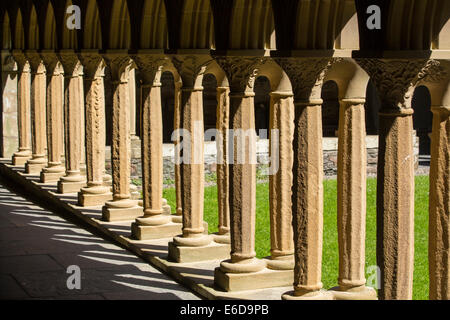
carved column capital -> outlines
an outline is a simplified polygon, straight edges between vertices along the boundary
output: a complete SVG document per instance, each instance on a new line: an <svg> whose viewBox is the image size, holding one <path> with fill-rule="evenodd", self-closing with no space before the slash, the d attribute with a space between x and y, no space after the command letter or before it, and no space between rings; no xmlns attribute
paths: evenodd
<svg viewBox="0 0 450 320"><path fill-rule="evenodd" d="M74 52L60 52L58 56L63 66L66 77L76 77L82 75L83 75L83 67L76 53Z"/></svg>
<svg viewBox="0 0 450 320"><path fill-rule="evenodd" d="M136 68L135 62L131 58L128 54L124 53L108 53L103 56L107 64L110 68L113 81L121 83L127 83L129 79L129 74L132 69Z"/></svg>
<svg viewBox="0 0 450 320"><path fill-rule="evenodd" d="M37 51L31 51L24 54L26 55L26 56L30 65L32 73L37 74L42 74L46 73L45 65L41 56Z"/></svg>
<svg viewBox="0 0 450 320"><path fill-rule="evenodd" d="M2 72L5 72L10 74L17 73L19 69L18 68L18 64L15 60L12 54L7 54L3 60L3 56L2 58Z"/></svg>
<svg viewBox="0 0 450 320"><path fill-rule="evenodd" d="M54 52L41 52L41 57L44 64L46 68L48 76L49 75L55 75L64 74L64 70L60 61L59 60L58 55Z"/></svg>
<svg viewBox="0 0 450 320"><path fill-rule="evenodd" d="M163 70L167 65L169 58L161 54L139 54L131 56L141 72L141 77L144 83L144 85L161 86L161 77Z"/></svg>
<svg viewBox="0 0 450 320"><path fill-rule="evenodd" d="M294 100L297 102L317 102L317 104L321 104L321 90L325 76L332 64L340 61L340 59L332 58L308 58L286 57L275 57L274 59L287 74L291 82L294 94Z"/></svg>
<svg viewBox="0 0 450 320"><path fill-rule="evenodd" d="M12 55L14 59L17 63L19 72L30 72L30 67L28 59L24 53L20 50L13 50Z"/></svg>
<svg viewBox="0 0 450 320"><path fill-rule="evenodd" d="M105 73L104 72L106 65L105 61L101 55L97 53L93 53L89 52L90 53L80 53L78 56L80 61L83 66L84 76L85 74L85 79L93 79L101 77L104 77Z"/></svg>
<svg viewBox="0 0 450 320"><path fill-rule="evenodd" d="M170 57L174 66L177 70L183 82L183 88L203 89L202 85L203 77L206 71L208 66L213 60L209 55L178 55Z"/></svg>
<svg viewBox="0 0 450 320"><path fill-rule="evenodd" d="M261 57L244 57L222 56L218 56L214 58L224 71L227 76L230 85L231 93L253 93L254 83L257 77L259 71L259 67L265 63L268 59Z"/></svg>

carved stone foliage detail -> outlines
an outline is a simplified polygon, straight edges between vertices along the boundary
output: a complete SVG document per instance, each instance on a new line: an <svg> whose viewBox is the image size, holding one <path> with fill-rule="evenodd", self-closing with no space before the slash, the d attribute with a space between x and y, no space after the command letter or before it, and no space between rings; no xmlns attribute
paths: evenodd
<svg viewBox="0 0 450 320"><path fill-rule="evenodd" d="M227 75L230 86L232 92L244 92L248 90L253 90L254 83L258 74L260 67L268 60L261 57L230 57L220 56L215 58L217 62L222 68Z"/></svg>
<svg viewBox="0 0 450 320"><path fill-rule="evenodd" d="M175 56L171 59L174 66L176 68L182 79L184 87L201 87L202 83L203 77L208 66L213 60L211 57L198 55L199 56L192 55L187 56Z"/></svg>
<svg viewBox="0 0 450 320"><path fill-rule="evenodd" d="M100 54L92 53L83 53L79 55L79 57L84 68L83 72L84 70L85 79L93 79L104 76L104 70L106 66L106 64L103 58Z"/></svg>
<svg viewBox="0 0 450 320"><path fill-rule="evenodd" d="M118 81L124 83L128 82L129 77L129 73L132 69L136 67L134 62L129 55L125 54L109 54L111 55L105 54L104 58L110 68L113 81Z"/></svg>
<svg viewBox="0 0 450 320"><path fill-rule="evenodd" d="M76 77L82 75L83 75L83 66L80 61L78 57L75 53L60 53L59 56L61 62L63 66L65 74L68 77Z"/></svg>
<svg viewBox="0 0 450 320"><path fill-rule="evenodd" d="M34 52L26 54L26 56L31 67L33 73L41 74L46 72L44 63L42 58L41 55L36 52Z"/></svg>
<svg viewBox="0 0 450 320"><path fill-rule="evenodd" d="M288 76L291 82L294 94L295 101L308 101L312 99L320 99L323 82L327 72L333 63L337 63L341 59L325 58L273 58L282 68Z"/></svg>
<svg viewBox="0 0 450 320"><path fill-rule="evenodd" d="M41 53L41 57L45 65L47 72L48 75L57 75L63 73L65 73L61 69L61 64L59 60L57 55L54 53L47 52L45 53Z"/></svg>
<svg viewBox="0 0 450 320"><path fill-rule="evenodd" d="M140 72L144 84L160 85L160 81L163 70L169 62L168 58L162 55L134 55L133 59L141 73Z"/></svg>
<svg viewBox="0 0 450 320"><path fill-rule="evenodd" d="M19 51L14 51L12 55L17 63L18 64L19 72L22 71L25 66L27 64L29 69L29 66L30 68L28 59L23 52Z"/></svg>

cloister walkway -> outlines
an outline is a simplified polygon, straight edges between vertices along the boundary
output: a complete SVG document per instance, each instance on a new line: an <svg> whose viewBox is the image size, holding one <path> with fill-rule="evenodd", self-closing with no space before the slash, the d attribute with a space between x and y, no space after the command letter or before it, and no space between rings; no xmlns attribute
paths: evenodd
<svg viewBox="0 0 450 320"><path fill-rule="evenodd" d="M83 229L53 213L38 206L15 193L10 191L0 184L0 299L87 299L91 300L140 299L163 300L186 299L190 300L199 298L174 281L131 253ZM67 268L73 265L79 266L81 271L81 289L68 290L67 279L72 275L67 273Z"/></svg>

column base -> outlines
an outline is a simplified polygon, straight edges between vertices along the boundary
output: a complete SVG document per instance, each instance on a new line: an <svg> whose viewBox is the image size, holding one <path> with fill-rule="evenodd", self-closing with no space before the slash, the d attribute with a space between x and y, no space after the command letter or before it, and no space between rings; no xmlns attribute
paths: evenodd
<svg viewBox="0 0 450 320"><path fill-rule="evenodd" d="M170 222L166 224L154 226L147 226L139 224L135 222L131 226L132 234L132 238L138 240L147 240L167 238L171 238L178 235L182 233L182 223L176 223Z"/></svg>
<svg viewBox="0 0 450 320"><path fill-rule="evenodd" d="M65 176L65 171L64 167L59 167L61 168L44 168L41 172L40 177L40 181L43 183L55 182L59 181L61 177Z"/></svg>
<svg viewBox="0 0 450 320"><path fill-rule="evenodd" d="M274 270L293 270L295 266L294 256L292 255L285 259L273 259L270 257L264 259L266 262L267 268Z"/></svg>
<svg viewBox="0 0 450 320"><path fill-rule="evenodd" d="M78 205L83 207L94 206L104 205L106 201L110 201L114 198L111 192L109 192L98 194L92 194L84 192L81 190L78 194Z"/></svg>
<svg viewBox="0 0 450 320"><path fill-rule="evenodd" d="M370 287L364 286L355 288L347 289L342 289L339 287L335 287L329 290L329 292L333 294L335 300L378 300L376 290Z"/></svg>
<svg viewBox="0 0 450 320"><path fill-rule="evenodd" d="M266 268L258 272L248 273L226 273L219 267L215 269L214 280L215 285L228 292L233 291L239 291L260 289L276 287L292 286L294 275L294 270L273 270Z"/></svg>
<svg viewBox="0 0 450 320"><path fill-rule="evenodd" d="M79 192L81 188L86 186L86 181L67 181L59 180L57 186L57 192L60 194L64 194L75 193Z"/></svg>
<svg viewBox="0 0 450 320"><path fill-rule="evenodd" d="M143 208L137 205L137 201L134 206L128 207L113 207L114 201L108 202L103 206L102 211L102 220L107 222L126 221L135 220L135 219L144 215Z"/></svg>
<svg viewBox="0 0 450 320"><path fill-rule="evenodd" d="M24 166L27 162L29 160L32 158L31 153L32 152L28 153L24 152L25 153L17 152L19 153L15 153L12 158L12 164L15 166Z"/></svg>
<svg viewBox="0 0 450 320"><path fill-rule="evenodd" d="M295 296L294 291L291 291L286 293L282 295L282 300L334 300L334 296L331 292L323 290L319 290L321 291L310 292L300 296Z"/></svg>
<svg viewBox="0 0 450 320"><path fill-rule="evenodd" d="M178 246L173 242L169 242L169 246L168 250L169 254L169 261L180 263L187 263L204 261L213 260L222 260L228 258L230 254L231 248L229 244L219 244L213 241L210 242L210 243L204 246L195 246L197 247L189 246Z"/></svg>
<svg viewBox="0 0 450 320"><path fill-rule="evenodd" d="M40 175L41 171L47 166L47 163L45 162L36 162L38 163L31 162L29 162L33 160L28 160L25 165L25 173L28 174L35 174Z"/></svg>

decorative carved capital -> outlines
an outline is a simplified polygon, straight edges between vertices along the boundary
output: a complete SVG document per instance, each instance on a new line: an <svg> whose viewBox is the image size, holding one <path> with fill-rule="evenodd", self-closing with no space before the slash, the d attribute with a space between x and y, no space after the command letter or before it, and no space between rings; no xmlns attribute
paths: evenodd
<svg viewBox="0 0 450 320"><path fill-rule="evenodd" d="M429 60L420 72L418 76L418 82L431 83L440 83L447 79L450 74L450 70L446 68L446 66L438 60Z"/></svg>
<svg viewBox="0 0 450 320"><path fill-rule="evenodd" d="M167 65L169 58L163 55L139 54L132 57L140 71L141 77L145 85L149 85L160 86L161 84L161 78L163 70Z"/></svg>
<svg viewBox="0 0 450 320"><path fill-rule="evenodd" d="M114 82L127 83L129 79L129 74L132 69L136 68L135 62L131 58L128 54L107 54L103 56L110 69L112 78Z"/></svg>
<svg viewBox="0 0 450 320"><path fill-rule="evenodd" d="M44 63L42 58L40 54L36 52L29 52L25 54L30 64L31 69L32 73L37 74L41 74L46 73L46 71Z"/></svg>
<svg viewBox="0 0 450 320"><path fill-rule="evenodd" d="M183 55L181 56L173 56L171 60L174 66L177 70L183 82L183 88L202 88L203 77L206 71L208 66L213 60L210 56L206 55Z"/></svg>
<svg viewBox="0 0 450 320"><path fill-rule="evenodd" d="M306 58L284 57L274 58L274 59L286 73L290 79L294 94L294 100L300 102L304 102L321 99L321 92L324 79L329 69L333 63L340 62L341 59L337 58Z"/></svg>
<svg viewBox="0 0 450 320"><path fill-rule="evenodd" d="M214 58L222 68L226 74L230 85L231 92L236 93L253 92L254 83L259 71L259 67L265 63L268 59L261 57L242 57L222 56L218 56Z"/></svg>
<svg viewBox="0 0 450 320"><path fill-rule="evenodd" d="M14 55L7 55L2 62L2 70L3 72L12 73L17 73L18 69L18 62L17 64L13 56Z"/></svg>
<svg viewBox="0 0 450 320"><path fill-rule="evenodd" d="M62 52L59 54L59 58L63 66L65 74L68 77L75 77L83 75L83 67L77 55L73 52Z"/></svg>
<svg viewBox="0 0 450 320"><path fill-rule="evenodd" d="M104 73L106 65L105 61L101 55L97 53L82 53L78 56L83 66L84 75L86 80L92 80L96 78L104 77L105 73Z"/></svg>
<svg viewBox="0 0 450 320"><path fill-rule="evenodd" d="M48 76L49 75L55 75L64 74L64 71L61 63L58 58L57 54L53 52L41 52L41 57L43 61L47 71Z"/></svg>
<svg viewBox="0 0 450 320"><path fill-rule="evenodd" d="M19 72L30 72L30 67L28 59L22 51L14 50L12 54L13 57L17 63ZM26 68L26 69L23 68L27 67Z"/></svg>

